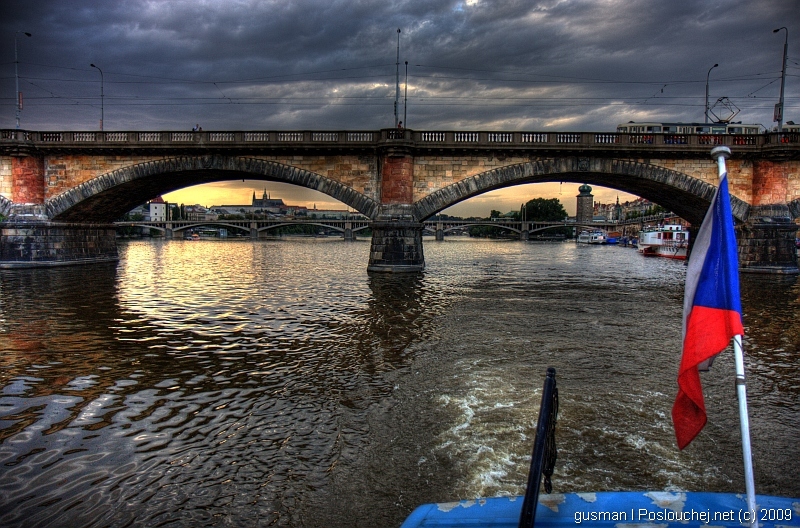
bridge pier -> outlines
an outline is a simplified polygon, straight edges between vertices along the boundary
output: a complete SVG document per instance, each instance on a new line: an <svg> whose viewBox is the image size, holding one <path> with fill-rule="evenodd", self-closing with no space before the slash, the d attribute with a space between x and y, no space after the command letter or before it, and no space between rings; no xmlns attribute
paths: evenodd
<svg viewBox="0 0 800 528"><path fill-rule="evenodd" d="M799 274L795 237L799 227L793 222L788 206L780 205L771 206L752 206L748 221L738 227L737 232L740 271L748 273L786 274Z"/></svg>
<svg viewBox="0 0 800 528"><path fill-rule="evenodd" d="M111 224L51 222L45 203L44 162L40 156L14 156L11 160L11 191L12 199L5 212L7 217L0 223L0 268L19 268L44 267L114 261L118 260L116 241L116 226Z"/></svg>
<svg viewBox="0 0 800 528"><path fill-rule="evenodd" d="M398 273L423 271L425 265L422 240L423 223L414 222L378 222L372 224L372 238L368 268L368 271Z"/></svg>
<svg viewBox="0 0 800 528"><path fill-rule="evenodd" d="M404 141L384 149L380 158L381 194L381 203L380 208L371 225L372 237L368 271L398 273L423 271L425 265L422 241L423 223L414 215L413 196L414 158Z"/></svg>
<svg viewBox="0 0 800 528"><path fill-rule="evenodd" d="M372 234L368 271L375 272L401 273L422 271L425 267L422 239L424 224L416 220L411 213L413 205L408 204L383 205L381 212L376 220L371 224Z"/></svg>
<svg viewBox="0 0 800 528"><path fill-rule="evenodd" d="M43 267L117 261L118 257L116 242L116 227L112 224L84 224L35 221L19 221L11 219L0 224L0 268L20 268Z"/></svg>

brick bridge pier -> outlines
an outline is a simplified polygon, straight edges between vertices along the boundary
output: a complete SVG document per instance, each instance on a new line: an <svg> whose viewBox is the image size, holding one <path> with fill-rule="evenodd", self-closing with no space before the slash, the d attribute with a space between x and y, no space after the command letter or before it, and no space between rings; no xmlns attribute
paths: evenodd
<svg viewBox="0 0 800 528"><path fill-rule="evenodd" d="M423 221L461 201L495 189L527 183L555 181L586 183L613 188L650 199L699 227L719 179L710 151L715 145L728 145L734 153L727 163L742 271L797 274L798 270L794 241L800 216L800 137L795 133L726 136L722 135L523 132L434 132L386 129L378 131L152 132L45 132L0 130L0 267L48 266L106 261L117 259L114 220L156 196L185 187L217 181L245 179L286 182L323 192L369 217L373 234L368 270L378 272L410 272L424 269L422 238Z"/></svg>

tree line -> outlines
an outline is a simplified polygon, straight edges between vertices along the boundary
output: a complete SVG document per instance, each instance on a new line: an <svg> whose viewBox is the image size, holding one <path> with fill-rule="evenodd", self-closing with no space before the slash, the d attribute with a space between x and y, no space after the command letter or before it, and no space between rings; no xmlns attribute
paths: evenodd
<svg viewBox="0 0 800 528"><path fill-rule="evenodd" d="M564 221L568 215L561 202L556 198L547 199L543 198L535 198L520 206L520 211L504 214L496 210L492 210L489 217L480 220L498 220L502 218L514 221L528 221L532 222L543 221ZM517 234L502 228L493 226L474 226L469 228L469 235L473 237L502 238L518 238ZM568 227L560 227L548 230L547 234L562 234L566 237L572 237L572 229Z"/></svg>

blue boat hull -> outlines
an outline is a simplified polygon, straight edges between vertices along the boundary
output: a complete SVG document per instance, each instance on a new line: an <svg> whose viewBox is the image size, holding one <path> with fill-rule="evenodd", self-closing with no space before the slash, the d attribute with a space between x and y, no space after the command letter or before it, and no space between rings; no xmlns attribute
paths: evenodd
<svg viewBox="0 0 800 528"><path fill-rule="evenodd" d="M717 527L741 527L749 525L751 517L744 494L693 492L597 492L599 493L540 494L535 521L537 527L557 527L583 525L595 527L615 527L629 525L683 528L706 525ZM400 528L435 527L441 528L454 527L518 527L523 497L498 497L478 500L423 505L414 510ZM800 527L800 499L756 495L758 524L763 528L784 527Z"/></svg>

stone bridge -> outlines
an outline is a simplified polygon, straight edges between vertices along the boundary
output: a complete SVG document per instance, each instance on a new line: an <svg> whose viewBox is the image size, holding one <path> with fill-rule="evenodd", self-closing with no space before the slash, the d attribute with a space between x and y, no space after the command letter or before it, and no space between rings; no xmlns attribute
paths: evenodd
<svg viewBox="0 0 800 528"><path fill-rule="evenodd" d="M0 267L53 265L116 259L113 222L131 209L159 195L188 186L226 180L246 179L285 182L320 191L350 206L370 219L373 235L369 271L415 271L423 269L422 222L458 202L492 190L527 183L555 181L601 185L641 196L661 205L699 226L718 182L717 166L708 153L716 145L728 145L734 154L727 162L733 211L737 225L742 270L798 273L794 239L800 214L800 139L797 134L722 135L525 132L434 132L387 129L375 131L155 132L47 132L0 130Z"/></svg>

